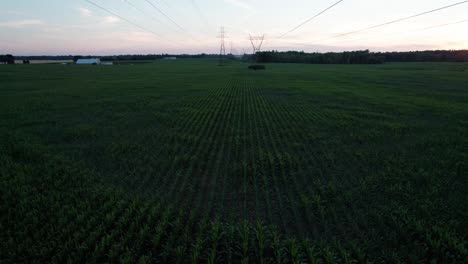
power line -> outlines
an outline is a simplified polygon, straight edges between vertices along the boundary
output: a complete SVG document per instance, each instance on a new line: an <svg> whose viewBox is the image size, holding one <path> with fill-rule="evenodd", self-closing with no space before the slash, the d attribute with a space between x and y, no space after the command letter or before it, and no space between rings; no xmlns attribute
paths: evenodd
<svg viewBox="0 0 468 264"><path fill-rule="evenodd" d="M186 30L177 23L170 17L166 14L159 8L153 3L149 0L145 0L147 3L151 5L154 9L165 17L171 22L175 25L180 29L183 31L185 31Z"/></svg>
<svg viewBox="0 0 468 264"><path fill-rule="evenodd" d="M461 20L461 21L446 23L432 26L413 30L404 32L400 32L391 34L391 36L392 36L411 33L423 31L437 28L459 24L468 22L468 20ZM370 39L368 38L362 39L362 38L360 39L351 40L349 41L361 40Z"/></svg>
<svg viewBox="0 0 468 264"><path fill-rule="evenodd" d="M468 0L464 1L462 1L457 3L442 7L428 11L414 15L399 19L391 21L377 25L358 30L336 35L329 38L336 38L353 34L358 33L372 29L385 26L396 23L414 18L421 16L439 11L446 9L463 4L468 3Z"/></svg>
<svg viewBox="0 0 468 264"><path fill-rule="evenodd" d="M410 19L428 14L443 10L452 7L463 4L468 3L468 0L464 0L466 1L457 2L457 3L442 7L432 10L421 13L407 17L395 20L381 24L374 26L368 27L363 29L350 32L337 35L326 38L323 38L309 44L302 43L288 43L290 44L306 46L310 46L318 44L323 42L324 41L341 37L365 31L376 28L381 27Z"/></svg>
<svg viewBox="0 0 468 264"><path fill-rule="evenodd" d="M206 27L211 28L211 25L207 22L207 18L206 17L203 13L196 1L197 0L191 0L192 6L195 10L197 14L200 18L203 23ZM205 27L204 30L206 33L210 33L209 32Z"/></svg>
<svg viewBox="0 0 468 264"><path fill-rule="evenodd" d="M161 37L156 33L153 31L147 29L125 18L103 7L91 1L87 0L84 0L87 2L104 11L112 15L117 17L130 24L144 31L152 34L159 38Z"/></svg>
<svg viewBox="0 0 468 264"><path fill-rule="evenodd" d="M447 26L452 25L464 23L468 22L468 20L462 20L460 21L454 22L443 24L438 25L425 28L413 31L411 32L420 31L431 29Z"/></svg>
<svg viewBox="0 0 468 264"><path fill-rule="evenodd" d="M156 16L152 15L149 14L137 6L129 0L123 0L123 1L136 10L142 14L150 18L159 23L164 24L166 24L163 21L159 20ZM171 42L180 46L182 44L186 44L179 41L171 41Z"/></svg>
<svg viewBox="0 0 468 264"><path fill-rule="evenodd" d="M421 28L409 31L401 32L397 32L391 35L398 35L416 32L432 29L448 26L453 25L464 23L468 23L468 19L465 20L463 20L455 22L446 23L432 26L423 28ZM312 43L299 43L287 42L287 44L302 46L312 46L316 44L318 44L318 42ZM353 41L362 40L373 39L369 37L370 38L361 38L357 39L345 40L344 41ZM344 42L341 39L340 42Z"/></svg>
<svg viewBox="0 0 468 264"><path fill-rule="evenodd" d="M197 12L198 14L202 19L203 20L205 21L205 17L201 11L201 9L200 9L198 4L197 4L196 0L191 0L192 6Z"/></svg>
<svg viewBox="0 0 468 264"><path fill-rule="evenodd" d="M133 8L138 11L142 14L146 16L148 16L153 19L160 23L161 21L154 16L151 16L149 15L144 11L140 8L134 4L129 0L123 0L124 2Z"/></svg>
<svg viewBox="0 0 468 264"><path fill-rule="evenodd" d="M303 26L309 22L323 14L337 5L344 1L345 0L341 0L337 2L323 10L314 16L308 19L290 30L285 33L279 37L277 38L282 38L288 34L294 31Z"/></svg>
<svg viewBox="0 0 468 264"><path fill-rule="evenodd" d="M187 34L189 37L198 42L200 42L199 40L194 37L186 30L176 22L159 8L149 0L144 0L149 4L157 11L164 16L171 22L176 26L183 32Z"/></svg>
<svg viewBox="0 0 468 264"><path fill-rule="evenodd" d="M129 0L123 0L125 3L129 5L136 10L145 15L147 14L143 11L143 10L139 8Z"/></svg>
<svg viewBox="0 0 468 264"><path fill-rule="evenodd" d="M170 6L165 0L159 0L164 3L163 4L167 6L167 7L171 7Z"/></svg>

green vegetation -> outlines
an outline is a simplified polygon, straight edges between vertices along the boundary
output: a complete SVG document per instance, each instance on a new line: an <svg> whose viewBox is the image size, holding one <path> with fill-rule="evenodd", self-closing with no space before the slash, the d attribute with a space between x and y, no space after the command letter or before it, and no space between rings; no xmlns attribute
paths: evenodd
<svg viewBox="0 0 468 264"><path fill-rule="evenodd" d="M401 52L371 52L368 50L363 50L361 51L317 53L308 53L296 51L281 52L275 51L258 52L254 57L257 62L262 63L298 63L321 64L381 64L387 62L468 62L468 50L443 50L423 51Z"/></svg>
<svg viewBox="0 0 468 264"><path fill-rule="evenodd" d="M13 55L9 54L7 55L0 55L0 63L5 64L15 64L15 57Z"/></svg>
<svg viewBox="0 0 468 264"><path fill-rule="evenodd" d="M0 262L57 263L72 262L207 263L338 263L388 262L449 263L467 261L468 127L468 63L418 63L374 65L313 65L269 64L266 71L249 71L246 63L217 67L215 60L179 60L174 62L162 61L156 63L107 67L62 65L4 65L0 72Z"/></svg>

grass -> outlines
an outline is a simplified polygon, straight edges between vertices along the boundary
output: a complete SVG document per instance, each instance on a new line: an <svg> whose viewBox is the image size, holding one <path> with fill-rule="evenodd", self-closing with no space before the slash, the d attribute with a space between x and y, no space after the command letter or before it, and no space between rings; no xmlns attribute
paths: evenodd
<svg viewBox="0 0 468 264"><path fill-rule="evenodd" d="M246 64L234 63L218 68L215 60L177 60L179 61L105 67L62 65L19 65L1 67L0 79L0 262L87 262L252 263L455 262L467 261L468 126L468 63L394 63L382 65L312 65L272 64L263 72L248 71Z"/></svg>

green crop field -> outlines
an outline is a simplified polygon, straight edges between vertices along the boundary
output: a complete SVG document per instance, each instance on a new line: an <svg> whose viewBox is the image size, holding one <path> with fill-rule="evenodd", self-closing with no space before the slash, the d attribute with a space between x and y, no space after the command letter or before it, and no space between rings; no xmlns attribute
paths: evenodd
<svg viewBox="0 0 468 264"><path fill-rule="evenodd" d="M466 263L468 259L468 63L393 63L382 65L317 65L267 64L267 71L249 71L246 64L235 62L219 68L216 61L192 59L141 64L125 64L108 67L64 65L0 65L0 263L95 263L110 262L137 263L430 263Z"/></svg>

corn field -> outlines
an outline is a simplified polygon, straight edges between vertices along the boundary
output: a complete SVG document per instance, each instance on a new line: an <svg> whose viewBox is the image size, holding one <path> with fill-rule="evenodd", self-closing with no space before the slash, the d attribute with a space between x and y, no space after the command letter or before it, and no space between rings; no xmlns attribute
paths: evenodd
<svg viewBox="0 0 468 264"><path fill-rule="evenodd" d="M170 64L163 62L102 68L54 65L13 66L1 70L0 77L0 262L5 263L305 263L461 263L468 261L467 243L468 107L468 64L399 63L382 65L305 65L283 64L267 65L267 71L251 73L243 63L217 67L209 60L181 60Z"/></svg>

